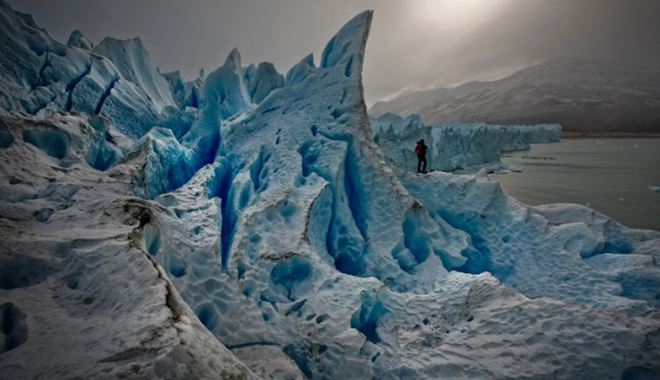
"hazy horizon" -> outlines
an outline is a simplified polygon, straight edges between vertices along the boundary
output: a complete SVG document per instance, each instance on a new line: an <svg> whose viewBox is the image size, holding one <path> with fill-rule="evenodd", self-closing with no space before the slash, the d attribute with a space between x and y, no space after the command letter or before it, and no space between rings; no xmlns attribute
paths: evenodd
<svg viewBox="0 0 660 380"><path fill-rule="evenodd" d="M364 9L375 9L375 15L366 54L364 72L365 97L368 105L411 91L453 86L476 80L495 80L548 59L570 56L605 59L647 59L646 55L622 57L620 51L651 50L660 46L660 7L653 0L639 0L633 3L621 0L459 0L422 0L411 2L388 0L367 0L335 2L283 0L271 3L262 0L232 1L199 0L190 3L144 0L136 3L125 0L110 2L82 0L55 1L33 0L9 0L10 4L19 11L32 14L38 24L64 44L73 30L80 29L95 45L107 36L124 39L140 36L151 54L153 63L165 72L179 69L187 79L194 79L202 67L208 73L222 64L227 54L236 46L241 53L244 65L270 60L282 74L309 53L313 53L317 62L326 43L340 26Z"/></svg>

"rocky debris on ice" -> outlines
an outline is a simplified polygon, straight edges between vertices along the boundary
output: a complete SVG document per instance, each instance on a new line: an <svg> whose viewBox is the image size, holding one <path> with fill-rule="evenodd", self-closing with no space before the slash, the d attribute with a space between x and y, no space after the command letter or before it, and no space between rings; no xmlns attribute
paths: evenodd
<svg viewBox="0 0 660 380"><path fill-rule="evenodd" d="M0 302L4 342L0 357L3 378L44 378L253 378L252 373L212 336L182 299L164 271L149 254L154 245L149 235L152 212L148 203L133 196L129 176L109 175L105 171L121 153L122 137L109 135L105 120L95 116L77 116L69 114L55 114L46 119L16 116L0 118L3 143L0 154L3 160L10 159L11 165L0 165L0 177L4 179L0 199L0 229L4 246L0 255Z"/></svg>
<svg viewBox="0 0 660 380"><path fill-rule="evenodd" d="M11 377L246 378L492 378L616 379L660 373L660 316L657 293L660 282L660 232L630 229L584 206L554 205L530 208L512 199L482 171L473 176L435 172L421 177L392 165L373 140L362 92L362 66L372 12L356 15L327 45L317 67L309 55L287 73L284 87L272 88L257 105L237 51L231 52L224 65L204 79L202 103L186 131L173 125L154 125L142 133L117 126L113 118L62 111L30 116L5 109L0 119L0 234L7 243L0 253L0 304L5 342L0 365ZM2 15L14 17L11 26L28 25L27 21L3 8Z"/></svg>

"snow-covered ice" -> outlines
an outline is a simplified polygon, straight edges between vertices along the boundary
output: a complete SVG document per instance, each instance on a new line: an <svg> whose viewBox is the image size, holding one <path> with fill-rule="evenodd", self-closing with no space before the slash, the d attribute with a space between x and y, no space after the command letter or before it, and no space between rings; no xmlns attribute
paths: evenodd
<svg viewBox="0 0 660 380"><path fill-rule="evenodd" d="M328 42L317 66L310 54L282 76L269 63L243 67L239 51L232 51L222 66L192 83L173 72L158 79L139 41L112 43L131 46L130 62L121 63L77 47L59 45L28 17L15 12L0 0L3 52L11 44L28 57L40 56L28 46L42 47L62 76L92 61L112 76L94 75L90 86L117 75L110 92L117 107L86 110L60 107L71 92L59 81L46 80L38 88L56 98L39 112L29 112L39 99L29 88L39 66L15 56L0 60L3 86L0 90L0 233L5 243L0 254L0 303L4 343L0 358L1 375L11 378L315 378L632 379L660 374L660 232L630 229L584 206L559 204L529 208L509 197L481 171L474 176L435 172L421 177L390 163L372 136L362 92L362 64L373 13L359 13ZM136 109L119 107L129 94L131 101L145 99ZM446 150L451 148L457 140L445 140ZM161 98L145 97L156 90ZM133 78L128 67L140 70Z"/></svg>
<svg viewBox="0 0 660 380"><path fill-rule="evenodd" d="M256 66L253 63L244 69L244 78L251 98L254 103L260 103L274 90L284 86L284 76L278 73L272 63L268 62L263 62Z"/></svg>
<svg viewBox="0 0 660 380"><path fill-rule="evenodd" d="M67 45L58 42L48 35L46 31L38 26L30 16L14 12L4 0L0 5L0 50L3 54L0 60L0 113L6 113L11 110L19 110L32 115L46 116L59 111L83 112L97 114L107 117L120 132L133 138L142 136L155 124L178 130L187 130L190 126L187 116L175 104L168 83L151 64L149 55L139 38L128 40L105 39L90 51L81 33L73 33Z"/></svg>

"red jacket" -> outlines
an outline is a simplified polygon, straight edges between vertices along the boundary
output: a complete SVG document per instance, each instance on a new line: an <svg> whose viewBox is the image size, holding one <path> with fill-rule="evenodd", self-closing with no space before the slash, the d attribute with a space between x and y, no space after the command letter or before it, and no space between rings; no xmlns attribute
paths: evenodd
<svg viewBox="0 0 660 380"><path fill-rule="evenodd" d="M425 156L427 151L427 147L426 146L418 143L415 149L415 154L418 156Z"/></svg>

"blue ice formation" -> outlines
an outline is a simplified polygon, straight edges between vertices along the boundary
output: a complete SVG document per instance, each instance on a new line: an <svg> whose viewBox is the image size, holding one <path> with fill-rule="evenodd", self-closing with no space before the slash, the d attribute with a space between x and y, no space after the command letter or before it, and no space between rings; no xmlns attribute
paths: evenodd
<svg viewBox="0 0 660 380"><path fill-rule="evenodd" d="M7 252L0 254L0 287L3 335L21 338L0 351L0 361L11 378L46 377L54 372L86 378L132 375L153 378L451 378L617 378L660 373L660 307L658 303L660 232L630 229L586 207L564 204L528 207L509 197L483 174L463 175L436 172L420 177L394 164L375 142L362 94L362 65L373 12L363 12L347 23L325 47L319 65L308 55L281 77L269 63L243 67L239 53L233 50L220 68L190 83L174 72L158 80L139 41L105 41L107 58L55 42L29 18L14 12L0 0L2 46L14 58L52 56L45 68L29 60L15 67L0 59L0 68L7 86L0 89L0 163L0 225ZM499 154L506 147L527 145L532 137L515 127L506 132L477 124L467 132L450 126L442 130L443 139L432 139L438 128L430 127L430 142L456 154L468 152L467 137L479 135L478 144ZM94 62L70 92L60 79L74 77ZM106 95L100 107L81 109L99 92ZM36 114L26 114L40 100L53 98ZM539 130L554 137L557 126ZM44 47L40 56L27 46ZM117 77L113 87L99 85ZM157 103L152 91L163 92ZM63 107L71 95L71 108Z"/></svg>
<svg viewBox="0 0 660 380"><path fill-rule="evenodd" d="M167 82L159 72L155 69L151 63L150 55L144 46L140 38L135 38L128 40L120 40L109 37L108 36L92 49L93 52L110 60L121 75L121 77L143 91L148 100L147 104L151 105L153 109L159 113L166 107L175 105Z"/></svg>
<svg viewBox="0 0 660 380"><path fill-rule="evenodd" d="M254 103L257 104L261 103L273 90L284 87L284 76L278 73L272 63L268 62L263 62L255 67L253 63L244 69L244 78L251 98Z"/></svg>
<svg viewBox="0 0 660 380"><path fill-rule="evenodd" d="M292 87L298 84L308 77L309 74L314 71L315 67L313 56L312 53L304 58L297 64L290 69L286 75L285 83L287 87Z"/></svg>
<svg viewBox="0 0 660 380"><path fill-rule="evenodd" d="M0 90L0 107L3 111L18 110L33 115L47 116L59 111L82 112L101 115L111 120L114 128L131 138L139 138L152 127L158 125L173 124L186 130L185 118L177 109L167 82L151 64L149 55L139 39L122 41L110 38L105 39L90 51L91 46L81 33L73 33L67 45L61 44L36 25L30 16L13 11L4 1L0 5L2 21L0 28L1 39L0 44L4 57L0 64L0 70L3 74L3 84Z"/></svg>
<svg viewBox="0 0 660 380"><path fill-rule="evenodd" d="M172 72L162 74L168 83L174 100L181 110L186 110L188 107L196 109L201 107L203 103L202 90L204 82L204 78L203 71L200 72L200 76L193 81L186 81L185 79L178 69Z"/></svg>
<svg viewBox="0 0 660 380"><path fill-rule="evenodd" d="M94 44L90 41L87 38L80 30L74 30L71 34L67 42L67 45L85 50L89 50L90 51L94 48Z"/></svg>
<svg viewBox="0 0 660 380"><path fill-rule="evenodd" d="M502 153L529 149L530 144L557 142L561 135L561 126L557 124L510 126L491 125L483 123L451 123L436 125L428 125L423 123L418 115L411 115L405 118L392 114L385 114L380 117L371 120L372 132L375 140L388 158L398 166L414 172L417 166L417 158L413 151L417 141L424 139L428 149L427 157L429 170L453 171L477 168L485 164L499 162Z"/></svg>

